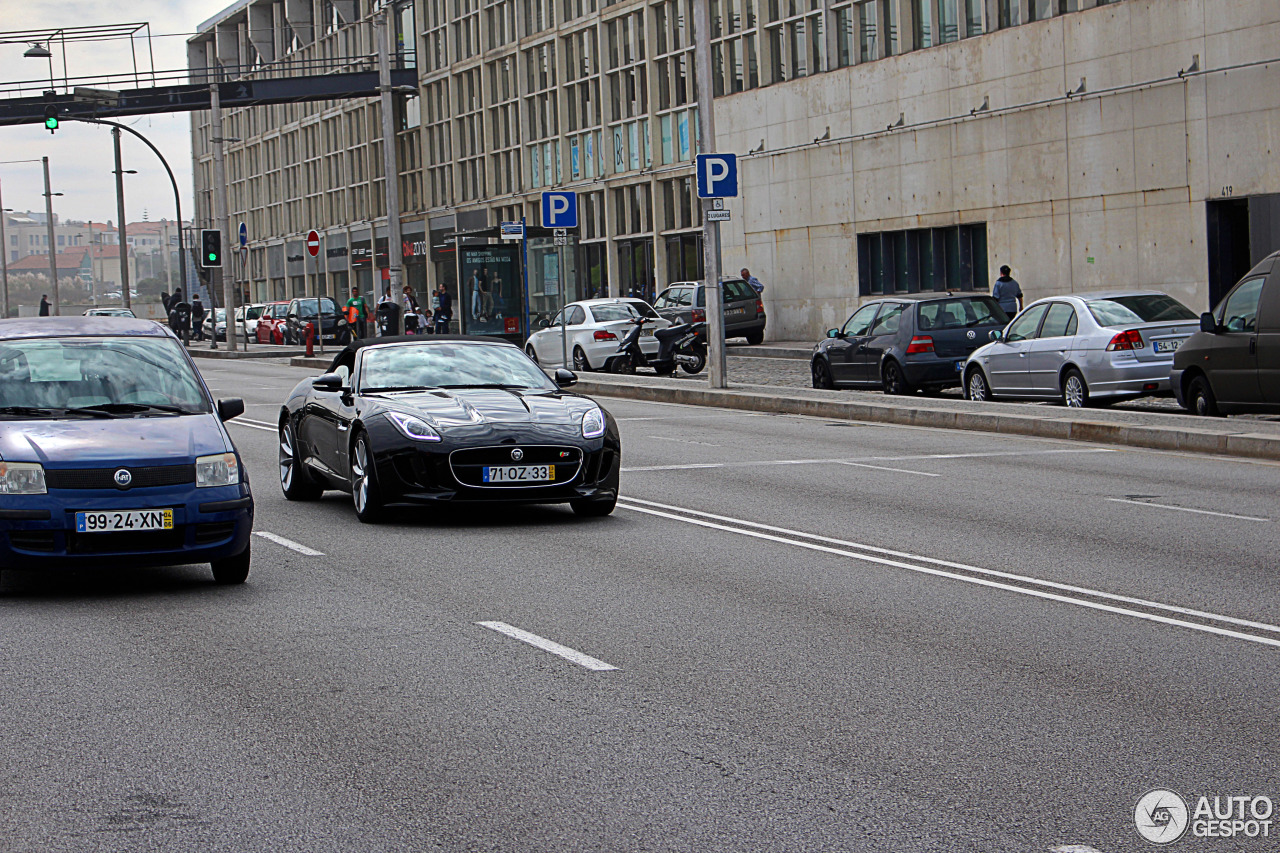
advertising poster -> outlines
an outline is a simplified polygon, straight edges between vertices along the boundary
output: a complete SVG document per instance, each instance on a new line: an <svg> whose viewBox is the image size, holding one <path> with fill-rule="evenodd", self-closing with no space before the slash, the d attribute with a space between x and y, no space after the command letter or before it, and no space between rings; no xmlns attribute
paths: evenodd
<svg viewBox="0 0 1280 853"><path fill-rule="evenodd" d="M559 295L559 256L552 251L543 256L543 294L550 295Z"/></svg>
<svg viewBox="0 0 1280 853"><path fill-rule="evenodd" d="M460 289L465 334L506 335L510 319L517 320L516 335L520 331L519 322L523 315L523 306L518 255L520 248L518 244L481 247L466 247L462 248L461 267L462 282Z"/></svg>

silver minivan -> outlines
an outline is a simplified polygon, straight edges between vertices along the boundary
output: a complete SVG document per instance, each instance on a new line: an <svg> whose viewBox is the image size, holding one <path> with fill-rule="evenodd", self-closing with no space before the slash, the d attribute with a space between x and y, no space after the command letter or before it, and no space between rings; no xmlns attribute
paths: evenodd
<svg viewBox="0 0 1280 853"><path fill-rule="evenodd" d="M964 367L965 398L978 401L1007 398L1063 401L1067 406L1078 407L1168 393L1174 353L1189 336L1199 330L1199 319L1189 308L1166 294L1149 290L1048 297L1025 307L1002 332L992 332L993 341L973 351Z"/></svg>

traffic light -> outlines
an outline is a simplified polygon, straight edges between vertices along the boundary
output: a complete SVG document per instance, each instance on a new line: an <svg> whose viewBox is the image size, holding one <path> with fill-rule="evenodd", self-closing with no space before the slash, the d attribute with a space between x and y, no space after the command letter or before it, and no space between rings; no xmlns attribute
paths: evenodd
<svg viewBox="0 0 1280 853"><path fill-rule="evenodd" d="M52 133L59 127L59 120L58 115L59 111L56 106L50 105L44 108L45 127Z"/></svg>
<svg viewBox="0 0 1280 853"><path fill-rule="evenodd" d="M204 228L201 232L201 244L202 248L200 262L201 267L222 267L222 233L218 230Z"/></svg>

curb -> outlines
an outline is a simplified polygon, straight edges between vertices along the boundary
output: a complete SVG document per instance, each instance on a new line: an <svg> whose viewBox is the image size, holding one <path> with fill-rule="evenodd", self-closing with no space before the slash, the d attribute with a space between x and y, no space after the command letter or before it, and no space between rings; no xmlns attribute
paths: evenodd
<svg viewBox="0 0 1280 853"><path fill-rule="evenodd" d="M608 383L581 377L573 389L586 394L627 399L708 406L749 411L938 428L978 431L1234 457L1280 460L1280 435L1219 431L1203 429L1117 423L1070 418L1048 418L1000 412L977 412L897 406L891 404L779 396L757 392L659 385Z"/></svg>
<svg viewBox="0 0 1280 853"><path fill-rule="evenodd" d="M188 354L194 358L229 359L249 359L282 358L289 356L288 350L284 352L267 350L261 351L256 349L248 352L243 350L231 351L221 347L217 350L191 348L187 349Z"/></svg>

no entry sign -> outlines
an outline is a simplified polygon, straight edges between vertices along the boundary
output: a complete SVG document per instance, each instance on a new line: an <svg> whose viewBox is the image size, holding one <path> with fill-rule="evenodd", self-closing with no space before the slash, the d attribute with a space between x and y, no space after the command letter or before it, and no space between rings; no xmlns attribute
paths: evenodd
<svg viewBox="0 0 1280 853"><path fill-rule="evenodd" d="M312 230L307 234L306 245L309 253L313 258L318 255L320 247L320 237L317 231Z"/></svg>

